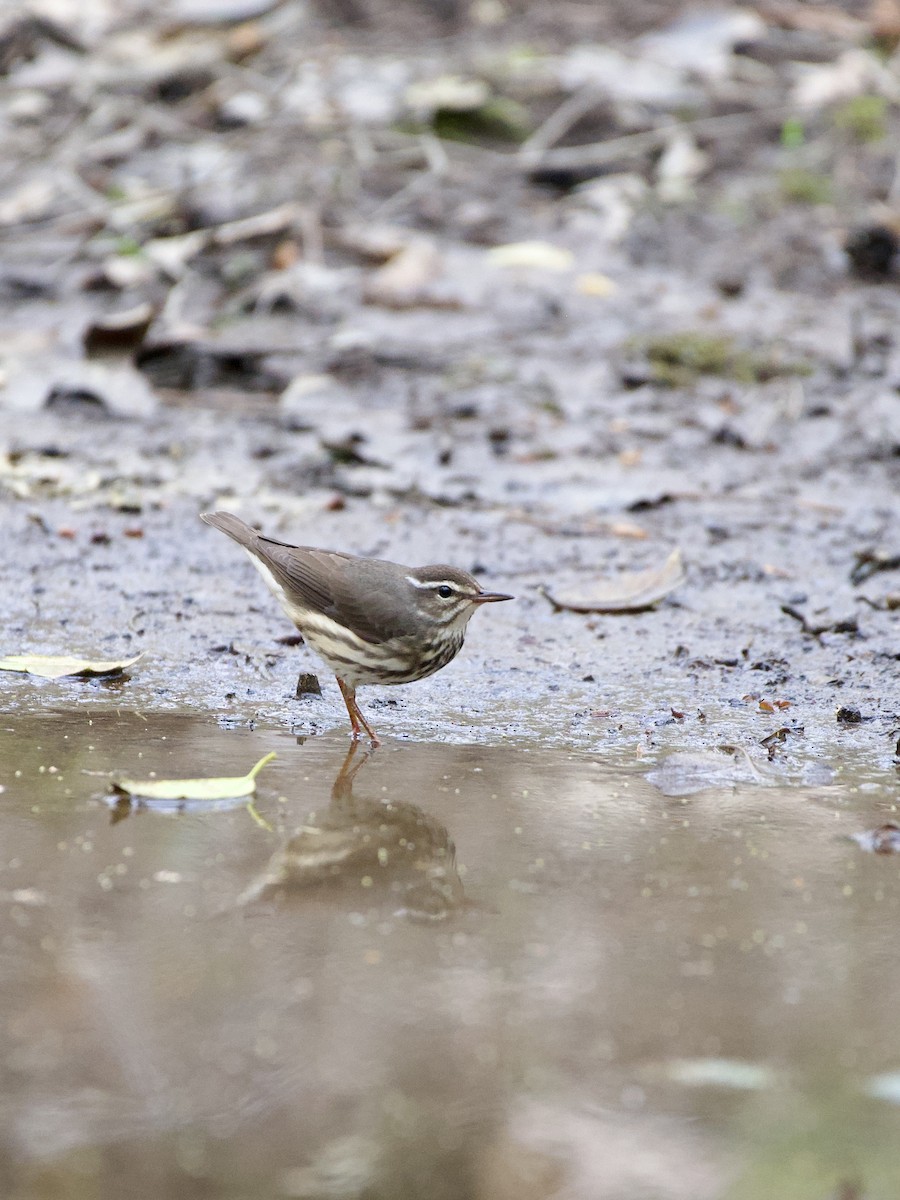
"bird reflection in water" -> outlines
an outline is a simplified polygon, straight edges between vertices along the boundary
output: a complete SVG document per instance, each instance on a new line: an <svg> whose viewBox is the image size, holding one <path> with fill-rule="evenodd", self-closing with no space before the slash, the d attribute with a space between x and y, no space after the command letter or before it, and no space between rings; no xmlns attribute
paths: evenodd
<svg viewBox="0 0 900 1200"><path fill-rule="evenodd" d="M330 885L364 893L368 905L389 904L394 913L418 920L442 920L466 901L456 865L455 848L445 825L413 803L370 799L354 796L354 781L370 755L352 745L333 784L328 808L301 829L274 854L263 874L239 897L239 904L247 904L317 886Z"/></svg>

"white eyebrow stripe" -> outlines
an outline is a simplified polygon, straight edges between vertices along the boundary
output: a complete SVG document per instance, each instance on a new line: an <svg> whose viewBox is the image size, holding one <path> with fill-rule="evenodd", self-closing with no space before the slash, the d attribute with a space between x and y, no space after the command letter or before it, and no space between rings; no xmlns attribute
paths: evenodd
<svg viewBox="0 0 900 1200"><path fill-rule="evenodd" d="M456 593L461 594L461 590L458 584L452 581L448 580L420 581L411 576L405 576L406 580L415 587L421 590L425 590L434 589L445 586L449 587Z"/></svg>

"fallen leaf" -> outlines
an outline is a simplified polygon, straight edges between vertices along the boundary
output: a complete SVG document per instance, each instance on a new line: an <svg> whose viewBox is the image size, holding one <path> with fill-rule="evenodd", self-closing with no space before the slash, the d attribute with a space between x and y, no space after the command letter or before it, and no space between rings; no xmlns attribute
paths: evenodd
<svg viewBox="0 0 900 1200"><path fill-rule="evenodd" d="M277 756L274 752L270 752L258 761L247 775L239 777L222 777L139 781L124 779L112 782L114 793L152 800L207 800L211 801L236 798L252 795L255 791L257 773Z"/></svg>
<svg viewBox="0 0 900 1200"><path fill-rule="evenodd" d="M436 246L428 239L420 238L410 242L384 265L372 273L364 289L364 296L368 302L391 308L401 309L412 307L428 299L427 291L441 270L441 258Z"/></svg>
<svg viewBox="0 0 900 1200"><path fill-rule="evenodd" d="M49 214L57 197L57 186L48 180L32 180L21 185L14 191L6 196L0 206L0 226L8 226L19 225L25 222L36 221Z"/></svg>
<svg viewBox="0 0 900 1200"><path fill-rule="evenodd" d="M835 61L824 64L804 64L804 70L798 75L791 97L791 105L802 110L814 111L843 100L850 100L862 94L890 95L894 84L888 67L867 49L853 47L842 52Z"/></svg>
<svg viewBox="0 0 900 1200"><path fill-rule="evenodd" d="M13 364L9 371L0 406L14 412L32 414L67 400L94 404L110 416L140 419L152 416L158 407L158 399L142 374L128 363L110 364L66 359L52 354L42 360L39 367L25 363Z"/></svg>
<svg viewBox="0 0 900 1200"><path fill-rule="evenodd" d="M50 656L23 654L21 655L10 655L0 659L0 670L29 674L49 679L56 679L69 676L102 676L119 674L139 660L142 654L123 660L94 660L78 658L73 656Z"/></svg>
<svg viewBox="0 0 900 1200"><path fill-rule="evenodd" d="M569 250L543 241L525 241L495 246L488 251L488 259L494 266L517 268L532 268L547 271L566 271L574 265L574 257Z"/></svg>
<svg viewBox="0 0 900 1200"><path fill-rule="evenodd" d="M781 727L760 740L759 744L767 749L770 762L775 756L779 747L783 746L789 736L803 737L805 732L803 726L796 725Z"/></svg>
<svg viewBox="0 0 900 1200"><path fill-rule="evenodd" d="M647 780L665 795L671 797L681 797L695 794L712 788L723 789L746 784L778 782L780 775L770 765L764 772L741 747L738 755L731 747L721 746L717 751L678 751L668 755L661 764L646 773Z"/></svg>
<svg viewBox="0 0 900 1200"><path fill-rule="evenodd" d="M439 111L468 112L482 108L490 98L490 90L487 84L480 80L462 78L455 75L446 75L432 80L422 81L410 84L406 90L405 100L409 108L420 114L433 114Z"/></svg>
<svg viewBox="0 0 900 1200"><path fill-rule="evenodd" d="M143 245L143 255L146 261L175 283L186 274L190 262L208 246L208 232L197 230L184 234L179 234L151 239ZM108 272L110 264L106 264Z"/></svg>
<svg viewBox="0 0 900 1200"><path fill-rule="evenodd" d="M127 309L106 314L93 320L86 329L82 339L85 352L88 356L128 354L141 344L156 314L155 306L146 302Z"/></svg>
<svg viewBox="0 0 900 1200"><path fill-rule="evenodd" d="M708 167L710 162L709 156L699 148L693 136L684 130L676 130L671 136L665 149L658 162L656 170L657 182L657 195L663 203L677 204L690 200L693 194L693 185Z"/></svg>
<svg viewBox="0 0 900 1200"><path fill-rule="evenodd" d="M545 587L542 592L555 608L581 612L635 612L651 608L684 582L685 576L680 549L675 548L662 565L635 572L623 573L615 579L600 581L592 587L576 587L549 592Z"/></svg>
<svg viewBox="0 0 900 1200"><path fill-rule="evenodd" d="M340 247L372 262L383 264L401 252L409 244L409 232L397 226L360 223L342 227L331 235Z"/></svg>
<svg viewBox="0 0 900 1200"><path fill-rule="evenodd" d="M603 298L613 295L617 290L617 284L607 276L597 273L587 273L578 276L575 282L576 291L582 295Z"/></svg>
<svg viewBox="0 0 900 1200"><path fill-rule="evenodd" d="M617 537L628 538L639 540L643 540L647 539L648 535L647 531L635 523L624 521L614 521L609 523L608 528L609 533Z"/></svg>
<svg viewBox="0 0 900 1200"><path fill-rule="evenodd" d="M900 1105L900 1072L893 1071L871 1076L867 1079L863 1086L864 1093L875 1098L883 1100L896 1105Z"/></svg>
<svg viewBox="0 0 900 1200"><path fill-rule="evenodd" d="M675 1082L688 1086L718 1087L739 1090L761 1090L772 1086L775 1081L774 1071L767 1065L723 1058L697 1058L693 1059L679 1059L668 1062L665 1066L665 1074Z"/></svg>

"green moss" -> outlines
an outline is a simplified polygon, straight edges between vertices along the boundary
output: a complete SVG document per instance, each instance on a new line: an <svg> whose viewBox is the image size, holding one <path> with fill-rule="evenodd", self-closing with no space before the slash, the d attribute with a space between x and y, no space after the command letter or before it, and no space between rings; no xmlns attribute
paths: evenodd
<svg viewBox="0 0 900 1200"><path fill-rule="evenodd" d="M128 235L124 235L115 242L115 253L121 256L128 257L138 256L142 254L142 245L132 237Z"/></svg>
<svg viewBox="0 0 900 1200"><path fill-rule="evenodd" d="M731 378L743 383L756 383L783 375L809 374L809 364L787 360L773 350L752 351L737 346L731 336L695 331L683 331L653 336L632 344L631 348L640 350L648 359L657 382L674 387L690 386L700 375L711 375Z"/></svg>
<svg viewBox="0 0 900 1200"><path fill-rule="evenodd" d="M791 167L783 170L779 178L781 194L788 201L813 205L830 203L832 196L831 180L828 176L800 167Z"/></svg>
<svg viewBox="0 0 900 1200"><path fill-rule="evenodd" d="M781 135L781 142L784 147L791 148L796 148L804 144L806 137L805 127L802 121L796 118L792 118L785 121L782 126Z"/></svg>
<svg viewBox="0 0 900 1200"><path fill-rule="evenodd" d="M862 143L882 141L885 137L887 132L886 122L887 104L886 98L875 95L861 95L851 99L837 108L834 113L834 123L836 128L847 133L856 141Z"/></svg>

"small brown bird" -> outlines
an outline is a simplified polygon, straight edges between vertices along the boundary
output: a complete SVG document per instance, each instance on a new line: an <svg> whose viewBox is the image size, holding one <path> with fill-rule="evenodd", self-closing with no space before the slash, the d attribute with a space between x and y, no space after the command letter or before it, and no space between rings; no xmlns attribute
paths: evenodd
<svg viewBox="0 0 900 1200"><path fill-rule="evenodd" d="M235 515L222 511L201 514L201 519L235 540L247 553L307 643L333 671L347 708L355 740L363 728L376 747L380 741L356 704L356 687L365 684L402 684L425 678L448 664L462 647L468 622L481 604L512 599L509 595L483 591L473 576L453 566L439 565L411 568L387 561L290 544L261 535Z"/></svg>

